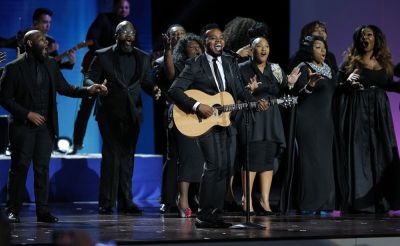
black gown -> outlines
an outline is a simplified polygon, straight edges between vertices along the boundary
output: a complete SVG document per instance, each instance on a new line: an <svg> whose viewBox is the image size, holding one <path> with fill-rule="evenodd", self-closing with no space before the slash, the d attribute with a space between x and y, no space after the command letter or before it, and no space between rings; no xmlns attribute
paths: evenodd
<svg viewBox="0 0 400 246"><path fill-rule="evenodd" d="M336 86L336 81L332 74L322 74L322 79L318 81L311 94L307 94L299 98L299 103L297 107L295 125L295 137L297 148L295 161L297 180L295 184L296 190L295 205L300 210L314 211L325 210L331 210L334 208L335 188L333 158L333 150L334 128L332 113L332 100ZM305 87L308 82L308 67L303 64L299 66L301 74L295 86L295 91L298 91ZM329 66L325 66L327 71L331 71Z"/></svg>
<svg viewBox="0 0 400 246"><path fill-rule="evenodd" d="M285 139L282 121L280 111L278 105L271 105L266 111L258 112L254 111L252 116L249 117L249 165L250 171L259 172L273 170L275 159L285 146ZM263 98L266 99L274 99L279 97L287 86L287 77L277 64L268 63L262 74L254 62L250 60L240 64L240 71L244 85L247 85L251 78L257 75L257 81L261 82L257 89L253 92L253 96L258 100ZM245 125L244 110L237 113L236 123L238 130L238 141L239 145L238 152L238 158L241 164L244 164L246 160L246 129ZM274 75L272 67L276 68L277 77Z"/></svg>
<svg viewBox="0 0 400 246"><path fill-rule="evenodd" d="M345 83L348 75L341 71L338 79L342 83L334 104L335 108L335 124L339 150L337 166L339 196L342 209L352 212L382 212L388 209L400 209L399 159L389 100L385 91L395 91L400 92L400 83L394 83L391 77L387 75L384 69L376 70L359 68L360 80L365 89L358 89Z"/></svg>

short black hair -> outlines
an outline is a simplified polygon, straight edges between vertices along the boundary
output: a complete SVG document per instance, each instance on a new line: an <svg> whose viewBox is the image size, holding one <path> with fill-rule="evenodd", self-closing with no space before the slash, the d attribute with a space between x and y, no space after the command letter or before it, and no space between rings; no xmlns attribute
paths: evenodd
<svg viewBox="0 0 400 246"><path fill-rule="evenodd" d="M314 54L313 48L314 42L319 41L323 42L325 46L326 51L328 51L327 43L326 42L323 38L324 37L310 35L303 38L302 42L300 45L300 49L298 53L300 55L301 59L301 61L306 62L311 62L313 59L313 52Z"/></svg>
<svg viewBox="0 0 400 246"><path fill-rule="evenodd" d="M129 3L130 6L130 1L128 0L114 0L113 2L113 6L114 10L115 8L120 2L125 1Z"/></svg>
<svg viewBox="0 0 400 246"><path fill-rule="evenodd" d="M201 32L200 33L203 40L206 38L206 32L212 29L220 29L219 25L215 23L211 23L206 25L201 29Z"/></svg>
<svg viewBox="0 0 400 246"><path fill-rule="evenodd" d="M53 13L50 9L46 8L36 8L34 12L32 18L34 24L35 22L39 21L40 16L43 15L47 15L52 16L53 14Z"/></svg>

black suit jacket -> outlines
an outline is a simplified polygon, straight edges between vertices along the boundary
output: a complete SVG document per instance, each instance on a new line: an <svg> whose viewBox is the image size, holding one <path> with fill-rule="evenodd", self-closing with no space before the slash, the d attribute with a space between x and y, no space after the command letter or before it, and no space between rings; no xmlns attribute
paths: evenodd
<svg viewBox="0 0 400 246"><path fill-rule="evenodd" d="M107 82L108 94L104 96L99 96L96 107L96 119L100 120L105 117L124 118L128 115L130 115L134 121L138 123L142 121L142 103L140 93L142 87L150 95L153 87L151 76L151 60L148 54L136 48L133 51L136 61L136 73L131 80L127 83L123 79L118 63L118 52L115 45L109 47L96 51L94 59L87 74L85 83L89 85L96 83L102 83L106 78Z"/></svg>
<svg viewBox="0 0 400 246"><path fill-rule="evenodd" d="M27 116L30 111L34 101L33 92L34 75L32 74L31 69L27 61L28 55L25 53L22 57L15 60L6 65L2 76L0 80L0 103L6 110L10 112L13 118L14 122L22 124L27 124ZM54 59L50 58L45 61L45 66L50 79L50 97L49 101L50 105L50 119L47 119L48 123L53 127L55 135L58 136L58 117L56 97L56 92L63 95L71 97L81 97L88 96L89 94L86 88L71 86L65 79L60 71L58 64Z"/></svg>
<svg viewBox="0 0 400 246"><path fill-rule="evenodd" d="M210 95L215 95L219 92L209 64L206 55L204 54L189 60L188 61L180 75L176 78L168 92L168 94L175 103L184 111L188 113L193 112L193 107L196 102L193 98L187 96L183 91L190 89L196 89ZM231 93L235 100L239 99L243 101L256 101L254 97L249 92L243 88L237 66L232 57L224 54L221 56L223 69L224 70L226 91Z"/></svg>

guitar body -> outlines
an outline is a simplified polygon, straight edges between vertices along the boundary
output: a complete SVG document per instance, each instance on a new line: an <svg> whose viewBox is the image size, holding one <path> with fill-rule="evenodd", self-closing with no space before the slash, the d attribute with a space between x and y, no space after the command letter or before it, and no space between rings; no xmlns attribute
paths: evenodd
<svg viewBox="0 0 400 246"><path fill-rule="evenodd" d="M173 107L173 116L174 122L178 130L183 134L189 137L197 137L207 132L214 126L219 126L226 127L231 124L230 119L230 112L220 112L216 108L213 115L206 119L201 118L197 114L191 113L188 114L181 110L175 104ZM217 94L212 96L204 93L198 90L186 90L185 94L193 98L197 101L210 106L220 106L234 104L234 100L232 96L227 92L221 92Z"/></svg>

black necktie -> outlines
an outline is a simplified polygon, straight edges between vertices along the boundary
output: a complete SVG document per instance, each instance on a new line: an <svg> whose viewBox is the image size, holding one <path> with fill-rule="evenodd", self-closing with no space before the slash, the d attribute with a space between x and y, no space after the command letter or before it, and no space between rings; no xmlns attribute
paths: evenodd
<svg viewBox="0 0 400 246"><path fill-rule="evenodd" d="M220 91L224 91L224 88L222 78L220 73L216 62L217 62L217 58L213 58L213 66L214 72L219 88Z"/></svg>

